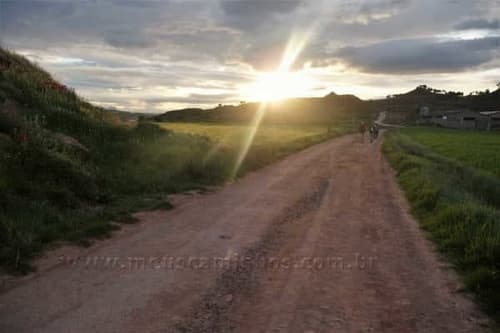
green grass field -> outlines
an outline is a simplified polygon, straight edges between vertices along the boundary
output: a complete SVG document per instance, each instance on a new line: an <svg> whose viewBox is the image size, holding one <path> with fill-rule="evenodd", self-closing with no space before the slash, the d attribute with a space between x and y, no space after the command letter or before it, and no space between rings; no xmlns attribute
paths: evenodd
<svg viewBox="0 0 500 333"><path fill-rule="evenodd" d="M226 179L243 174L247 171L256 169L280 158L326 139L344 134L351 131L347 123L340 123L336 126L304 125L281 125L261 124L256 131L246 156L236 174L232 174L238 157L254 129L252 125L224 123L159 123L160 127L178 134L187 135L204 138L211 147L205 158L212 161L215 155L217 160L223 160L225 165L219 167L222 177Z"/></svg>
<svg viewBox="0 0 500 333"><path fill-rule="evenodd" d="M485 170L491 172L500 178L500 132L477 132L441 129L427 128L414 128L405 130L404 134L409 136L415 141L430 148L435 152L450 158L456 159L464 163L469 166Z"/></svg>
<svg viewBox="0 0 500 333"><path fill-rule="evenodd" d="M474 293L493 317L500 322L500 182L497 163L499 156L500 134L420 128L389 131L384 142L384 151L397 173L398 180L411 204L413 213L420 221L423 228L427 231L438 247L455 265L461 275L468 290Z"/></svg>
<svg viewBox="0 0 500 333"><path fill-rule="evenodd" d="M238 124L202 123L164 123L160 125L161 127L175 132L202 136L206 137L215 143L228 147L238 148L250 134L252 127L248 125ZM287 145L293 142L308 139L319 139L324 138L327 134L328 129L326 126L312 125L306 125L302 126L296 125L269 125L263 124L258 129L254 138L253 146L274 145ZM339 127L331 129L330 135L340 134L345 131L345 127Z"/></svg>

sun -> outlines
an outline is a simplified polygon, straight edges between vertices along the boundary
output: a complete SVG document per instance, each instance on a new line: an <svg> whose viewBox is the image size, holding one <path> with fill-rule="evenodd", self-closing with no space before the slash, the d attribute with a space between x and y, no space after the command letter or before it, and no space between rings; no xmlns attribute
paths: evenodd
<svg viewBox="0 0 500 333"><path fill-rule="evenodd" d="M277 71L273 72L267 72L259 73L254 81L248 85L243 90L243 94L245 98L255 101L277 101L292 97L297 97L305 94L311 87L311 80L301 72Z"/></svg>
<svg viewBox="0 0 500 333"><path fill-rule="evenodd" d="M253 142L255 136L262 120L267 110L268 101L275 101L291 97L297 97L307 92L313 83L309 78L299 71L292 72L291 69L297 58L308 40L313 29L311 29L302 34L293 34L286 47L279 67L275 72L257 73L256 79L251 83L244 87L242 97L261 102L253 119L252 124L238 154L231 176L235 177Z"/></svg>

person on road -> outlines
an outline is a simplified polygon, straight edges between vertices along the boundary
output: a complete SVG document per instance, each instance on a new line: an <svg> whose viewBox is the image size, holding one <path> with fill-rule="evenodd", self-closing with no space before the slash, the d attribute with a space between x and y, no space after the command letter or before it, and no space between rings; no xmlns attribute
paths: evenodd
<svg viewBox="0 0 500 333"><path fill-rule="evenodd" d="M378 126L375 122L369 129L370 137L370 141L371 143L377 139L378 138L379 130Z"/></svg>
<svg viewBox="0 0 500 333"><path fill-rule="evenodd" d="M378 125L375 123L371 125L369 130L370 134L370 143L373 143L373 141L377 140L379 131Z"/></svg>
<svg viewBox="0 0 500 333"><path fill-rule="evenodd" d="M362 140L364 143L364 137L366 130L367 132L368 125L364 121L360 124L359 129L359 131L361 135Z"/></svg>
<svg viewBox="0 0 500 333"><path fill-rule="evenodd" d="M376 123L372 126L374 126L374 135L375 139L377 139L379 135L379 127L377 123Z"/></svg>

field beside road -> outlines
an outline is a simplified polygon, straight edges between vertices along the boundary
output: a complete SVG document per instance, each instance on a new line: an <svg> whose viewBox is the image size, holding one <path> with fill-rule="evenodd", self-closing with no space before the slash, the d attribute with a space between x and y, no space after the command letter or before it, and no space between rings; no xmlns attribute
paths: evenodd
<svg viewBox="0 0 500 333"><path fill-rule="evenodd" d="M235 123L204 123L190 122L186 123L180 122L175 122L171 123L164 123L159 126L175 132L204 136L215 142L225 146L238 148L250 134L252 127L248 125ZM258 146L269 144L276 144L287 145L291 142L310 139L311 140L324 138L328 130L327 126L315 125L269 125L265 124L259 127L254 140L254 145ZM345 133L346 126L340 126L331 130L331 135Z"/></svg>
<svg viewBox="0 0 500 333"><path fill-rule="evenodd" d="M486 133L423 128L408 128L388 133L384 146L384 150L392 165L396 169L398 180L411 204L413 212L444 254L448 256L461 274L468 290L474 292L482 302L487 310L498 320L500 316L500 182L499 176L500 158L500 135L496 133Z"/></svg>
<svg viewBox="0 0 500 333"><path fill-rule="evenodd" d="M282 125L262 124L257 128L247 124L235 123L222 123L198 122L184 123L174 122L172 123L160 123L161 128L168 130L181 135L188 135L204 139L209 143L210 149L202 159L210 159L215 155L227 162L219 170L222 174L222 178L229 179L243 174L247 171L256 169L287 155L314 144L352 131L351 124L340 122L336 126L306 125ZM247 153L239 168L236 164L239 156L247 149Z"/></svg>
<svg viewBox="0 0 500 333"><path fill-rule="evenodd" d="M415 141L430 148L437 153L450 158L458 160L468 166L484 170L492 173L500 178L500 132L484 132L472 131L429 128L411 128L403 132Z"/></svg>

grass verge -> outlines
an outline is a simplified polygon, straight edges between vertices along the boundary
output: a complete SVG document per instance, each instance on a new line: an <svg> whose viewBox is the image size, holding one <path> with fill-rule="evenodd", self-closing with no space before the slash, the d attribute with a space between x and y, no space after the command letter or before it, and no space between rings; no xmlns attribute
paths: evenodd
<svg viewBox="0 0 500 333"><path fill-rule="evenodd" d="M388 132L383 147L384 152L397 173L397 178L411 204L413 213L420 221L423 228L427 230L440 251L446 255L461 275L467 289L475 294L486 310L496 321L500 323L500 179L490 172L472 167L464 162L449 158L437 153L430 147L419 144L414 140L411 129L407 130Z"/></svg>

